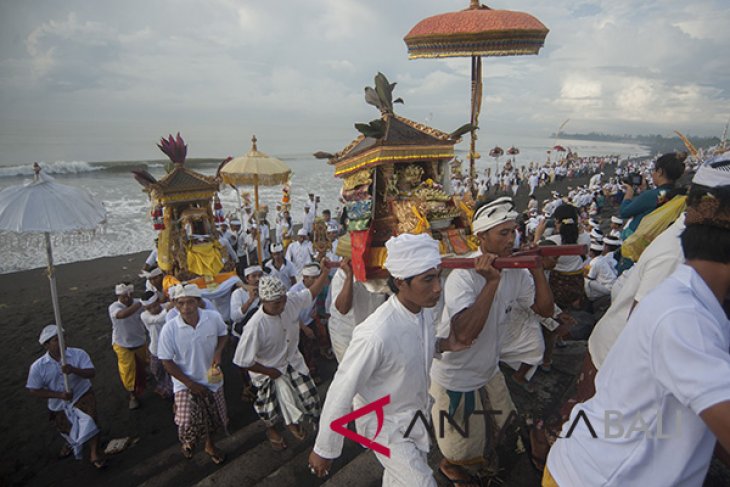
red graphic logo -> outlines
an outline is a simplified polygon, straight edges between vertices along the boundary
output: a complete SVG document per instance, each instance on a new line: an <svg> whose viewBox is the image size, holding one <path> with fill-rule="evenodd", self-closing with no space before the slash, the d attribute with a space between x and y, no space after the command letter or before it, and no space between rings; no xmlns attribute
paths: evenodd
<svg viewBox="0 0 730 487"><path fill-rule="evenodd" d="M390 449L383 445L374 441L381 431L384 421L384 412L383 408L390 403L390 395L385 396L333 421L330 426L333 431L389 458L390 456ZM375 411L377 419L378 425L375 435L373 439L369 439L357 433L347 429L347 424L352 421L368 414Z"/></svg>

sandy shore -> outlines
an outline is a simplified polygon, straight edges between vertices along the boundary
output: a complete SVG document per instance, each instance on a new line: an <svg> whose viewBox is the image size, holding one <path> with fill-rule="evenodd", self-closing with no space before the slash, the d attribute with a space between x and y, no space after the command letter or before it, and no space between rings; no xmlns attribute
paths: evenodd
<svg viewBox="0 0 730 487"><path fill-rule="evenodd" d="M0 374L0 388L4 417L0 427L0 441L2 456L0 462L0 485L68 485L82 483L98 484L102 479L106 485L125 485L124 479L116 473L161 449L175 445L177 441L170 403L162 400L148 390L143 397L141 409L131 412L127 409L126 394L121 385L116 366L116 358L111 346L111 328L106 308L115 300L113 286L120 281L133 281L137 290L143 289L143 282L137 275L144 262L146 252L61 265L57 269L57 279L62 315L69 345L82 348L90 354L96 369L94 383L98 404L102 441L128 436L140 437L139 443L121 455L116 456L110 469L102 473L93 470L87 463L55 459L62 442L49 421L45 401L30 396L25 388L29 365L45 352L36 340L40 329L54 320L45 268L0 275L0 322L5 355L5 366ZM241 384L231 365L225 368L231 432L254 420L253 409L237 399ZM562 182L538 190L538 200L546 198L550 190L566 191L567 186L586 183L587 177ZM517 198L518 208L525 209L528 191L522 186Z"/></svg>

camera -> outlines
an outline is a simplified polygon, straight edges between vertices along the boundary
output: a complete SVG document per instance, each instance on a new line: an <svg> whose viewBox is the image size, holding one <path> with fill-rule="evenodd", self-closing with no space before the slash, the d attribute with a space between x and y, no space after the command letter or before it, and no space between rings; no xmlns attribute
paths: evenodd
<svg viewBox="0 0 730 487"><path fill-rule="evenodd" d="M622 180L623 183L628 184L632 186L639 186L641 185L643 180L642 176L638 173L628 173Z"/></svg>

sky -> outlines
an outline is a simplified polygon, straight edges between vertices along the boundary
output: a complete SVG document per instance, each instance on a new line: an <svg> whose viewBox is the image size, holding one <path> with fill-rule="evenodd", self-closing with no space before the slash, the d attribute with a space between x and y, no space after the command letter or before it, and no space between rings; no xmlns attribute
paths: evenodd
<svg viewBox="0 0 730 487"><path fill-rule="evenodd" d="M34 160L92 161L158 159L162 157L155 145L161 136L180 131L189 145L189 157L221 157L246 153L255 132L261 150L278 155L340 150L357 135L352 124L377 118L377 110L364 102L363 91L379 70L397 85L394 95L406 101L395 108L399 114L449 132L469 121L470 61L466 58L408 60L403 36L422 18L468 7L469 0L142 0L108 1L4 0L0 2L0 164L24 163ZM730 114L730 12L726 0L539 0L494 0L489 7L529 12L551 29L540 55L483 59L484 97L479 133L546 137L568 119L565 132L648 133L671 134L674 129L689 134L720 136Z"/></svg>

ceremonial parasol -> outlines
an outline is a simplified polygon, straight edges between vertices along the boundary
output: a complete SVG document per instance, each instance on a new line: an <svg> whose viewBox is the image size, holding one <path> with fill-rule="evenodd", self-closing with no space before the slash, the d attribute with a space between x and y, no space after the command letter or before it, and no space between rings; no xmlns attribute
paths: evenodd
<svg viewBox="0 0 730 487"><path fill-rule="evenodd" d="M476 171L475 160L479 157L476 151L476 133L482 98L481 56L505 56L537 54L544 43L548 30L540 21L527 13L505 10L496 10L479 4L479 0L471 0L470 8L462 11L442 14L421 20L403 39L408 47L409 59L451 57L471 57L471 139L469 156L472 191L476 189L474 185Z"/></svg>
<svg viewBox="0 0 730 487"><path fill-rule="evenodd" d="M257 225L257 253L260 264L262 261L262 251L259 230L259 196L258 189L259 185L271 186L279 184L286 184L292 171L284 162L257 150L257 140L254 134L252 138L252 148L246 155L234 158L222 165L219 171L219 175L224 183L234 185L253 185L255 198L255 213Z"/></svg>
<svg viewBox="0 0 730 487"><path fill-rule="evenodd" d="M504 153L503 149L499 146L495 146L494 148L490 150L489 155L491 157L495 158L496 164L496 168L495 173L496 175L499 171L498 160Z"/></svg>
<svg viewBox="0 0 730 487"><path fill-rule="evenodd" d="M61 355L61 364L65 366L65 345L57 291L50 233L63 233L93 230L106 221L106 209L86 190L57 183L52 177L42 174L40 166L36 163L34 167L35 175L33 181L27 184L8 187L0 192L0 231L7 231L24 234L44 234L48 265L48 275ZM65 390L69 393L68 378L64 373Z"/></svg>

